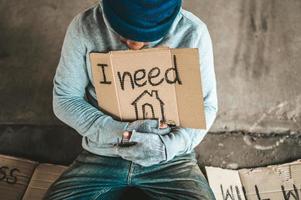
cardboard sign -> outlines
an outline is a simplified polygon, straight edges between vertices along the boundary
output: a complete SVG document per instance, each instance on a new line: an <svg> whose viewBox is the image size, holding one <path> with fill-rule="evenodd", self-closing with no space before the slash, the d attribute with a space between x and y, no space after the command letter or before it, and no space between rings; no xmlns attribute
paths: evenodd
<svg viewBox="0 0 301 200"><path fill-rule="evenodd" d="M154 118L170 122L183 127L206 129L201 80L199 56L197 48L170 49L168 48L149 48L151 49L137 50L113 51L106 53L90 53L90 59L92 68L93 80L99 106L102 111L122 121L131 121L139 119L152 119Z"/></svg>
<svg viewBox="0 0 301 200"><path fill-rule="evenodd" d="M239 174L239 172L235 170L230 170L212 167L206 167L206 172L208 177L208 181L211 188L217 200L246 200L244 194L242 190L242 186Z"/></svg>
<svg viewBox="0 0 301 200"><path fill-rule="evenodd" d="M281 165L274 165L266 167L236 170L230 170L212 167L206 167L207 177L208 175L208 181L215 195L217 200L301 200L301 159L294 162Z"/></svg>
<svg viewBox="0 0 301 200"><path fill-rule="evenodd" d="M51 164L40 164L35 170L27 189L23 197L23 200L31 200L33 199L38 200L42 200L48 189L55 180L67 169L68 169L68 166L55 165Z"/></svg>
<svg viewBox="0 0 301 200"><path fill-rule="evenodd" d="M0 155L0 199L5 199L10 200L17 199L21 199L26 190L34 170L38 163L30 160L3 155Z"/></svg>

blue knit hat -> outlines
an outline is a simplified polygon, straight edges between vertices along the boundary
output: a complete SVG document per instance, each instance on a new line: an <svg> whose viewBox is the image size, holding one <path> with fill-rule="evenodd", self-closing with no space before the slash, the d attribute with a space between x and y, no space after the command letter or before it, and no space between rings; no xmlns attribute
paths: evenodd
<svg viewBox="0 0 301 200"><path fill-rule="evenodd" d="M163 37L169 30L181 7L182 0L103 0L103 10L106 17L112 28L119 34L123 37L135 41L146 42L150 42L155 41Z"/></svg>

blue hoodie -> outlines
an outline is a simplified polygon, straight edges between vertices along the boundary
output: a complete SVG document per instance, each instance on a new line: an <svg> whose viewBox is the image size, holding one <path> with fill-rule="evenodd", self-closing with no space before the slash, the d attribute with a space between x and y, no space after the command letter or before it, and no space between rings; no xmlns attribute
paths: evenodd
<svg viewBox="0 0 301 200"><path fill-rule="evenodd" d="M62 121L74 129L82 136L82 147L88 151L99 155L112 156L118 156L113 147L97 143L101 137L105 137L102 133L100 127L104 127L114 133L119 131L123 128L121 123L112 123L112 118L93 106L87 100L85 93L86 89L96 101L96 95L93 83L91 67L89 56L90 52L106 52L114 50L125 50L129 48L119 40L119 35L112 28L104 16L102 8L102 0L100 3L84 11L76 16L69 25L65 36L60 59L53 81L53 109L56 116ZM206 25L197 17L191 13L181 8L170 29L166 35L162 38L149 44L146 48L162 46L167 46L171 48L199 48L201 67L200 65L205 111L207 130L193 130L188 137L177 137L179 143L187 145L183 153L187 153L193 150L195 146L200 143L212 125L216 117L218 107L217 103L216 82L211 39Z"/></svg>

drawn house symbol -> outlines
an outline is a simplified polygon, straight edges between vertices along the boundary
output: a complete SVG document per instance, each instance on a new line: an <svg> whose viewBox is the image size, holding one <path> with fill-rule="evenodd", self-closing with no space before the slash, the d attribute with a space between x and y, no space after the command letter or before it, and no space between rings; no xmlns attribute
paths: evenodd
<svg viewBox="0 0 301 200"><path fill-rule="evenodd" d="M136 117L136 119L145 119L158 118L161 120L165 120L164 109L164 103L160 98L157 90L153 90L150 92L146 90L141 94L130 104L134 106Z"/></svg>

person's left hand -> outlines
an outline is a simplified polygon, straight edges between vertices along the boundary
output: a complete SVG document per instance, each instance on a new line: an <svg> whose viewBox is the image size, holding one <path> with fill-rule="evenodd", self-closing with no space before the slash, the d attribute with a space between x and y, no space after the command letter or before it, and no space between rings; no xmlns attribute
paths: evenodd
<svg viewBox="0 0 301 200"><path fill-rule="evenodd" d="M158 134L149 133L145 133L134 131L133 131L131 136L130 141L134 141L138 143L134 145L129 147L121 147L117 146L117 152L122 158L126 159L143 166L149 166L154 165L166 160L166 151L165 146L160 137Z"/></svg>

